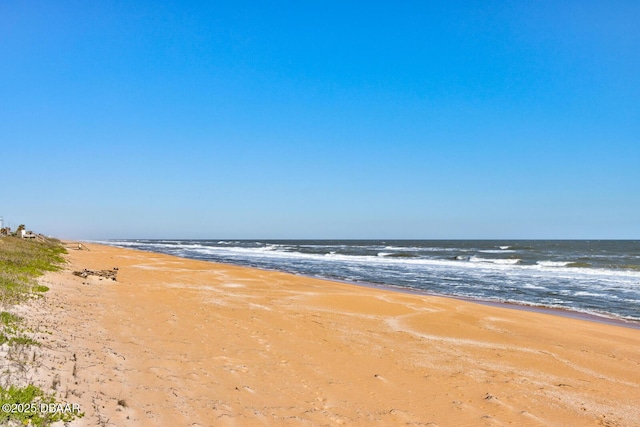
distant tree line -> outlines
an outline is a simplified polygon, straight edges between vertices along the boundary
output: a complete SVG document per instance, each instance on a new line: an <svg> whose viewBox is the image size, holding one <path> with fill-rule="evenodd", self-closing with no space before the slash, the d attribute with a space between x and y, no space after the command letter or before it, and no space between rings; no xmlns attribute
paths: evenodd
<svg viewBox="0 0 640 427"><path fill-rule="evenodd" d="M10 227L5 227L1 229L0 230L0 235L3 236L12 236L16 237L17 236L21 236L23 230L27 229L26 228L24 224L20 224L16 230L12 232L12 231Z"/></svg>

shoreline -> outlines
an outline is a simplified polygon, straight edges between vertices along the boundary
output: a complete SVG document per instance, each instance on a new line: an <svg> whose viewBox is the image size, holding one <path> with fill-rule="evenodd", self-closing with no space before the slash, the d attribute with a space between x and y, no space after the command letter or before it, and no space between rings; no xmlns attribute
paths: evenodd
<svg viewBox="0 0 640 427"><path fill-rule="evenodd" d="M65 270L47 274L41 281L51 289L31 316L47 328L38 371L42 384L56 385L69 404L80 404L86 416L71 426L95 425L144 426L275 425L279 426L350 425L358 426L419 424L432 425L576 425L640 426L636 395L640 395L640 334L634 329L526 311L505 309L447 297L413 294L237 266L98 244L87 244L91 251L70 249ZM117 281L95 276L77 277L71 271L113 269L118 266Z"/></svg>
<svg viewBox="0 0 640 427"><path fill-rule="evenodd" d="M184 257L177 255L169 255L184 259L200 261L223 265L273 272L284 273L307 278L330 281L369 288L380 289L403 293L448 298L501 308L534 312L588 321L640 330L640 321L635 321L604 314L585 312L559 307L552 307L541 305L530 305L522 303L493 300L462 296L436 293L416 288L405 287L397 285L391 285L368 282L359 282L292 272L282 269L273 269L256 267L245 265ZM98 243L91 241L85 241L87 243L122 248L118 246L110 245L103 243ZM163 252L149 251L142 249L125 248L151 253L164 254Z"/></svg>
<svg viewBox="0 0 640 427"><path fill-rule="evenodd" d="M440 298L448 298L499 308L522 311L527 311L573 319L583 320L585 321L640 330L640 321L635 321L601 315L573 310L557 307L540 306L521 304L515 302L495 301L476 298L452 295L434 293L424 290L417 289L398 286L385 285L373 283L355 282L333 279L325 279L313 276L299 275L302 277L306 277L332 281L370 288L388 290L394 292L437 297ZM280 271L278 270L266 270L269 271Z"/></svg>

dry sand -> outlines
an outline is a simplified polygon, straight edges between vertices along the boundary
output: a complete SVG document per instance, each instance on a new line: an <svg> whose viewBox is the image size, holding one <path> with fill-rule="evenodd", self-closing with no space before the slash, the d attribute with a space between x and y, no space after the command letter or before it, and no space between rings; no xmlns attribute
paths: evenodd
<svg viewBox="0 0 640 427"><path fill-rule="evenodd" d="M52 289L35 308L41 328L46 325L37 377L42 384L55 385L64 402L80 404L86 416L72 425L155 426L225 426L284 425L331 426L335 425L528 426L640 426L640 330L438 297L400 293L285 274L196 261L98 245L87 245L91 250L70 250L66 270L46 275L41 281ZM117 281L72 276L71 270L108 269L119 267Z"/></svg>

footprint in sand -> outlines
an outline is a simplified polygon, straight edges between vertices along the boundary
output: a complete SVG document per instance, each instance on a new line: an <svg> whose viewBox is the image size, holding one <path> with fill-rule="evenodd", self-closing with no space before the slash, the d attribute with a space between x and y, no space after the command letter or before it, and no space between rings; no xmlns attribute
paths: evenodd
<svg viewBox="0 0 640 427"><path fill-rule="evenodd" d="M170 318L167 321L168 324L175 325L177 324L177 317L175 313L172 313Z"/></svg>

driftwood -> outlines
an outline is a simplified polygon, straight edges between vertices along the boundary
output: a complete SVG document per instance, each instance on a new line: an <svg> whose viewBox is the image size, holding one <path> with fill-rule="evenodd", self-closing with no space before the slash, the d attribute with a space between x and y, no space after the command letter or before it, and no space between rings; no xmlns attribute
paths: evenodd
<svg viewBox="0 0 640 427"><path fill-rule="evenodd" d="M65 243L65 248L69 249L78 250L86 250L90 251L90 249L85 245L81 243L67 243L66 245Z"/></svg>
<svg viewBox="0 0 640 427"><path fill-rule="evenodd" d="M118 270L117 266L110 270L93 270L85 269L81 271L74 271L73 274L80 277L85 278L91 275L95 276L102 277L116 281L116 277Z"/></svg>

